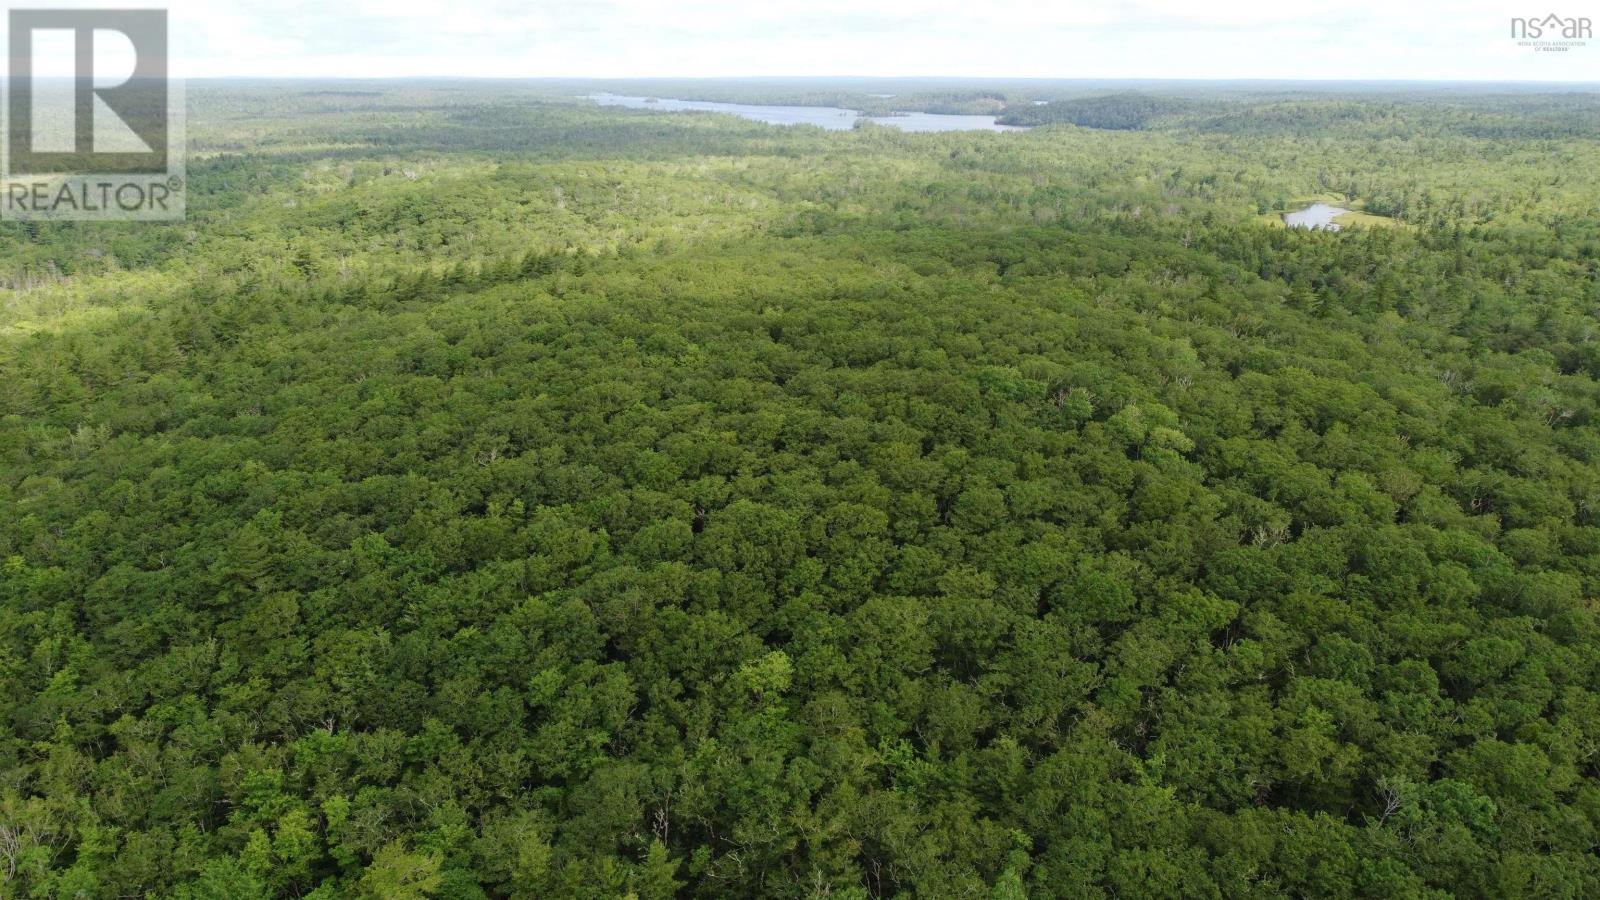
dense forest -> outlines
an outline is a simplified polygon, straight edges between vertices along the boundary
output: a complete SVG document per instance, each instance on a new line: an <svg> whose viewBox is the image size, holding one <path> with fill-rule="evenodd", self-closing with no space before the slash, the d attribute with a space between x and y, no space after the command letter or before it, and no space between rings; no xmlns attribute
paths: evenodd
<svg viewBox="0 0 1600 900"><path fill-rule="evenodd" d="M191 85L188 222L0 224L0 898L995 898L1164 897L1579 898L1600 896L1600 108L1595 94L1100 90L1032 105L1028 87L934 85L925 98L1070 110L1025 133L825 131L702 114L591 107L571 84L235 82ZM1272 213L1330 193L1388 221L1335 233L1279 228Z"/></svg>

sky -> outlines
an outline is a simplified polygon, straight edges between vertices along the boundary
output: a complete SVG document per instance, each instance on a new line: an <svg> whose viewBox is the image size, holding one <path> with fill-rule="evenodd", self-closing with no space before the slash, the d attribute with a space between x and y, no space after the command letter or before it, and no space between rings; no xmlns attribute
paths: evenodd
<svg viewBox="0 0 1600 900"><path fill-rule="evenodd" d="M474 77L976 76L980 77L1391 80L1600 81L1600 40L1563 52L1538 52L1511 38L1511 17L1600 17L1597 0L1336 0L1142 0L1095 2L1076 0L876 0L449 0L171 0L175 73L189 77L264 76L341 77L469 76ZM72 4L35 0L27 6L116 6L107 0ZM126 4L158 7L159 0Z"/></svg>

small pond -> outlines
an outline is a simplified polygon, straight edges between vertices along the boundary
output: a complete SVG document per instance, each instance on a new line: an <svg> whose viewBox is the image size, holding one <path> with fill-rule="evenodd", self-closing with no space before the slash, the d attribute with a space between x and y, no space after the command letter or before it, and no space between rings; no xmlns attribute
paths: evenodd
<svg viewBox="0 0 1600 900"><path fill-rule="evenodd" d="M1333 219L1350 211L1350 210L1318 202L1304 209L1283 214L1283 221L1288 227L1295 228L1318 229L1337 231L1341 228Z"/></svg>

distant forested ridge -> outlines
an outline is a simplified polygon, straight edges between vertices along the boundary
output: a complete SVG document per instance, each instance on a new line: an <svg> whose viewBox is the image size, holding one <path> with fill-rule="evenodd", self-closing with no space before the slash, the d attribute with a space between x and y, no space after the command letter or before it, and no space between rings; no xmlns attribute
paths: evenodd
<svg viewBox="0 0 1600 900"><path fill-rule="evenodd" d="M1006 125L1036 125L1063 123L1098 129L1135 130L1147 127L1154 119L1195 108L1196 102L1129 92L1084 98L1015 106L1007 109L1001 120Z"/></svg>
<svg viewBox="0 0 1600 900"><path fill-rule="evenodd" d="M1175 897L1600 897L1600 157L1588 94L1094 90L1051 99L1031 133L789 130L722 116L592 107L577 96L609 85L424 82L191 83L190 221L168 225L0 224L0 898ZM1334 234L1278 228L1274 212L1329 193L1393 222ZM1028 101L1038 85L939 84L953 102Z"/></svg>

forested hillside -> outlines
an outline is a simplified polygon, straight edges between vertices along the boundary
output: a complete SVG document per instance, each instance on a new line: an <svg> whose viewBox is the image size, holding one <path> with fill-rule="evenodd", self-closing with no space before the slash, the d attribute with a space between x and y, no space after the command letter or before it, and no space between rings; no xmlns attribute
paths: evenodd
<svg viewBox="0 0 1600 900"><path fill-rule="evenodd" d="M301 83L191 85L190 219L182 224L0 224L0 898L46 898L1170 897L1577 898L1600 896L1600 153L1587 127L1552 128L1593 96L1460 98L1438 106L1383 96L1142 103L1161 127L928 134L773 127L716 115L592 108L549 86ZM1262 215L1332 191L1394 222L1336 233L1273 228Z"/></svg>

